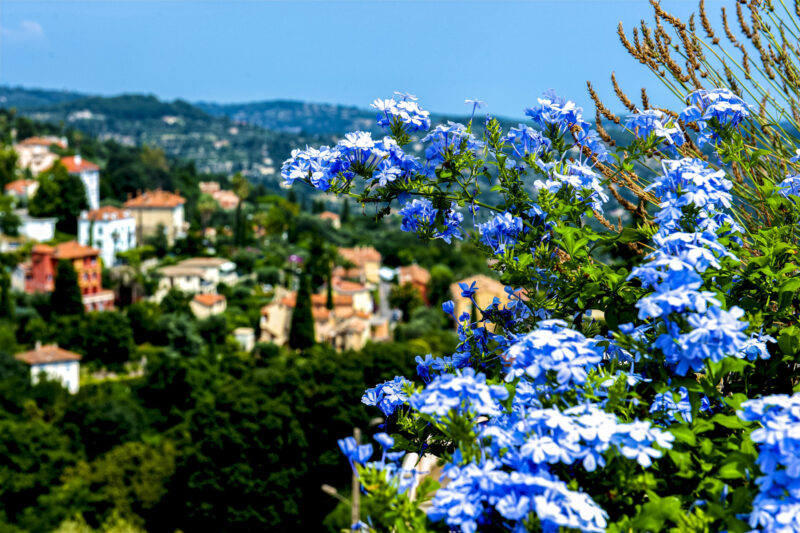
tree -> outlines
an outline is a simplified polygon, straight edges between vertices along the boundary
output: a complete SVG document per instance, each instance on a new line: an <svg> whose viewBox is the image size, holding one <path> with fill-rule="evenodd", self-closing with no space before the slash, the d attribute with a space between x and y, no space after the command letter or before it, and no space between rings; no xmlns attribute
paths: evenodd
<svg viewBox="0 0 800 533"><path fill-rule="evenodd" d="M16 166L17 160L17 154L12 146L2 146L0 149L0 191L4 190L5 185L16 179L16 174L17 170Z"/></svg>
<svg viewBox="0 0 800 533"><path fill-rule="evenodd" d="M348 223L350 219L350 207L349 202L346 198L343 203L340 215L340 221L342 225Z"/></svg>
<svg viewBox="0 0 800 533"><path fill-rule="evenodd" d="M289 338L289 347L300 351L315 345L314 324L312 312L310 279L307 273L304 272L299 275L299 284L296 296L296 301L291 320Z"/></svg>
<svg viewBox="0 0 800 533"><path fill-rule="evenodd" d="M122 313L110 311L90 313L87 317L85 331L85 346L84 350L87 361L97 361L106 366L117 368L121 368L123 364L129 361L134 350L133 333L128 317Z"/></svg>
<svg viewBox="0 0 800 533"><path fill-rule="evenodd" d="M17 236L19 226L21 223L21 219L14 211L14 199L10 196L4 195L0 197L0 232L9 236Z"/></svg>
<svg viewBox="0 0 800 533"><path fill-rule="evenodd" d="M236 173L232 179L232 190L239 200L237 204L236 211L234 243L241 246L244 243L245 233L244 221L242 215L243 203L248 196L250 191L250 182L240 173Z"/></svg>
<svg viewBox="0 0 800 533"><path fill-rule="evenodd" d="M145 243L153 247L157 256L160 257L164 257L169 249L169 244L166 227L163 223L159 223L156 227L156 229L154 233L145 239Z"/></svg>
<svg viewBox="0 0 800 533"><path fill-rule="evenodd" d="M448 266L441 264L435 264L430 271L431 276L428 285L428 294L429 304L435 307L439 307L444 302L451 298L450 287L455 281L455 277L452 271Z"/></svg>
<svg viewBox="0 0 800 533"><path fill-rule="evenodd" d="M423 302L419 291L415 286L410 283L406 283L400 286L393 287L390 292L389 299L389 304L394 308L401 309L403 321L408 322L414 309L423 305Z"/></svg>
<svg viewBox="0 0 800 533"><path fill-rule="evenodd" d="M85 310L79 285L77 274L71 262L67 260L59 260L57 268L54 290L51 296L51 306L54 312L59 315L76 315L83 314Z"/></svg>
<svg viewBox="0 0 800 533"><path fill-rule="evenodd" d="M50 169L39 175L39 186L36 193L29 203L29 211L32 216L43 217L54 217L58 220L56 227L61 231L74 235L77 231L77 220L82 210L88 208L84 184L78 175L70 174L64 166L59 162Z"/></svg>
<svg viewBox="0 0 800 533"><path fill-rule="evenodd" d="M10 275L5 268L0 267L0 318L13 319L15 310L14 307L14 300L11 294L10 279Z"/></svg>
<svg viewBox="0 0 800 533"><path fill-rule="evenodd" d="M218 205L215 199L210 195L205 193L200 195L197 202L197 210L200 216L201 227L203 228L207 227L212 215L216 212Z"/></svg>

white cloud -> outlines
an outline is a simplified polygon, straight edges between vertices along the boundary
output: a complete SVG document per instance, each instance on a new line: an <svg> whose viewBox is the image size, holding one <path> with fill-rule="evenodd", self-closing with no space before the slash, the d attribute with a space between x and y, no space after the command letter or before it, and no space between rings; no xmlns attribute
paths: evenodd
<svg viewBox="0 0 800 533"><path fill-rule="evenodd" d="M44 29L39 22L28 20L23 20L18 23L16 27L0 27L0 41L7 44L34 43L44 42L46 38Z"/></svg>

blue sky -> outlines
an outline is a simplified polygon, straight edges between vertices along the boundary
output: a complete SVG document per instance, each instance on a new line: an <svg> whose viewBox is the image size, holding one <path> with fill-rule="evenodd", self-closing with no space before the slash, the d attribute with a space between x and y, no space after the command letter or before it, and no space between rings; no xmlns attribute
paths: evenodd
<svg viewBox="0 0 800 533"><path fill-rule="evenodd" d="M390 95L395 89L416 93L425 107L435 112L465 113L464 98L479 98L489 103L486 111L505 116L519 116L548 87L590 108L584 81L592 79L600 93L613 103L609 75L614 69L623 87L633 96L647 85L655 103L675 103L646 69L626 54L617 40L616 25L621 19L628 28L651 15L648 0L545 0L505 1L365 0L287 1L91 0L1 0L0 5L0 84L76 90L99 94L130 92L151 93L163 98L236 102L283 98L367 106L374 98ZM684 15L697 4L688 0L671 0L662 5ZM734 1L706 0L708 10L718 19L719 7Z"/></svg>

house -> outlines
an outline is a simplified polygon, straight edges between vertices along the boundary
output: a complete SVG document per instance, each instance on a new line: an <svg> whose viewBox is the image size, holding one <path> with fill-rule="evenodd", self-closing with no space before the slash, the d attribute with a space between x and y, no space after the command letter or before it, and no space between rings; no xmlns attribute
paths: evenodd
<svg viewBox="0 0 800 533"><path fill-rule="evenodd" d="M230 286L235 285L238 280L235 263L227 259L215 257L196 257L184 260L178 263L178 265L193 268L198 268L203 270L205 279L216 287L220 283Z"/></svg>
<svg viewBox="0 0 800 533"><path fill-rule="evenodd" d="M402 266L398 268L397 279L399 285L411 284L417 289L426 305L429 305L428 296L428 286L431 276L428 270L416 264L406 266Z"/></svg>
<svg viewBox="0 0 800 533"><path fill-rule="evenodd" d="M38 189L39 184L37 180L20 179L9 182L5 186L5 193L15 197L18 203L23 203L33 197Z"/></svg>
<svg viewBox="0 0 800 533"><path fill-rule="evenodd" d="M80 155L76 155L62 158L61 163L67 170L69 174L75 175L79 176L84 185L87 202L90 210L94 210L99 208L99 188L100 184L99 167L95 164L83 159Z"/></svg>
<svg viewBox="0 0 800 533"><path fill-rule="evenodd" d="M116 262L116 254L136 247L136 221L131 212L111 206L105 206L98 209L82 212L78 222L78 242L85 246L91 246L99 248L101 258L107 267L113 266Z"/></svg>
<svg viewBox="0 0 800 533"><path fill-rule="evenodd" d="M350 296L352 299L352 308L357 311L368 313L373 313L374 307L371 288L363 284L337 278L332 278L332 289L334 294L341 296Z"/></svg>
<svg viewBox="0 0 800 533"><path fill-rule="evenodd" d="M46 242L52 240L55 235L55 229L58 218L52 217L40 218L32 217L27 214L27 210L15 210L16 214L19 216L21 223L18 229L19 234L31 240L42 242Z"/></svg>
<svg viewBox="0 0 800 533"><path fill-rule="evenodd" d="M348 269L343 277L353 277L357 279L362 283L371 283L376 284L380 282L379 271L381 264L381 254L374 247L368 246L363 247L347 248L339 248L338 252L341 257L355 266L352 268Z"/></svg>
<svg viewBox="0 0 800 533"><path fill-rule="evenodd" d="M37 383L43 374L49 380L59 381L70 393L75 394L79 391L80 363L82 356L76 353L59 348L56 344L44 345L37 341L34 350L15 354L16 359L30 366L32 383Z"/></svg>
<svg viewBox="0 0 800 533"><path fill-rule="evenodd" d="M155 234L159 226L163 226L169 245L173 246L176 238L184 237L185 231L184 205L186 200L178 194L158 189L158 190L141 193L125 202L124 207L132 212L136 220L137 236L137 242L144 242L145 237L149 237Z"/></svg>
<svg viewBox="0 0 800 533"><path fill-rule="evenodd" d="M198 257L184 260L175 265L167 266L158 269L157 273L161 276L154 299L158 303L171 288L175 288L190 294L207 294L216 292L217 286L221 283L228 285L235 285L238 280L235 264L227 259L207 257Z"/></svg>
<svg viewBox="0 0 800 533"><path fill-rule="evenodd" d="M38 244L33 247L30 261L21 266L25 275L25 291L29 293L50 292L54 291L58 261L63 260L71 261L78 277L78 284L81 291L83 303L87 311L112 309L114 305L114 293L110 290L104 290L102 286L101 265L99 259L99 250L80 244L76 241L70 241L53 246Z"/></svg>
<svg viewBox="0 0 800 533"><path fill-rule="evenodd" d="M223 210L231 210L236 208L239 203L239 199L233 191L221 189L220 184L216 182L209 182L200 182L199 187L202 193L211 195Z"/></svg>
<svg viewBox="0 0 800 533"><path fill-rule="evenodd" d="M17 154L17 166L23 169L29 169L34 176L52 167L59 158L59 156L50 150L51 146L55 145L62 149L67 149L67 142L65 138L51 137L30 137L14 145L14 149Z"/></svg>
<svg viewBox="0 0 800 533"><path fill-rule="evenodd" d="M505 285L494 279L484 275L476 275L461 280L451 285L450 288L451 297L454 303L454 313L457 318L464 312L472 313L473 304L469 299L461 296L462 290L459 284L463 283L470 286L474 281L478 290L475 294L474 298L481 310L491 305L495 297L499 299L501 306L509 303L508 293L505 290Z"/></svg>
<svg viewBox="0 0 800 533"><path fill-rule="evenodd" d="M226 300L225 296L217 294L196 294L193 298L189 305L192 312L197 318L202 320L214 315L223 314L226 309Z"/></svg>
<svg viewBox="0 0 800 533"><path fill-rule="evenodd" d="M390 339L388 320L375 316L370 312L361 311L353 308L357 301L352 294L339 294L333 293L332 309L327 309L328 299L327 294L312 294L311 300L316 342L329 344L338 350L360 350L369 340L384 341ZM296 293L288 291L282 287L278 287L272 302L262 308L260 324L261 335L260 341L283 345L287 344L291 325L291 317L296 304Z"/></svg>
<svg viewBox="0 0 800 533"><path fill-rule="evenodd" d="M333 228L337 229L341 229L341 221L339 215L330 211L322 211L318 216L319 219L325 221L330 222Z"/></svg>
<svg viewBox="0 0 800 533"><path fill-rule="evenodd" d="M255 333L253 328L249 327L241 327L234 329L233 334L234 337L239 344L242 351L251 352L255 346Z"/></svg>

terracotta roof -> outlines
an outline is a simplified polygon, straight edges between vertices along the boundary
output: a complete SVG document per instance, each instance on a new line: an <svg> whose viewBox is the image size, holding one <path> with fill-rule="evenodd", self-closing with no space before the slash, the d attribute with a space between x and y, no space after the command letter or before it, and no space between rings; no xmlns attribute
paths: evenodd
<svg viewBox="0 0 800 533"><path fill-rule="evenodd" d="M320 219L325 220L329 220L336 221L340 220L340 215L330 211L322 211L318 216Z"/></svg>
<svg viewBox="0 0 800 533"><path fill-rule="evenodd" d="M173 208L185 203L185 199L177 194L159 189L154 191L147 191L125 202L124 206L130 208Z"/></svg>
<svg viewBox="0 0 800 533"><path fill-rule="evenodd" d="M330 311L325 308L321 308L317 307L312 310L312 313L314 320L324 320L328 319L330 315Z"/></svg>
<svg viewBox="0 0 800 533"><path fill-rule="evenodd" d="M94 171L99 170L99 166L84 159L80 156L69 156L61 158L61 162L66 168L69 173L78 173L84 171Z"/></svg>
<svg viewBox="0 0 800 533"><path fill-rule="evenodd" d="M374 247L368 246L363 247L347 248L339 248L338 253L348 261L356 265L361 266L368 262L381 262L381 255Z"/></svg>
<svg viewBox="0 0 800 533"><path fill-rule="evenodd" d="M45 345L30 351L15 354L15 358L27 364L32 365L54 363L69 361L78 361L83 357L76 353L65 350L52 343L51 345Z"/></svg>
<svg viewBox="0 0 800 533"><path fill-rule="evenodd" d="M296 292L293 291L293 292L286 296L282 298L280 302L283 306L287 307L294 308L296 304Z"/></svg>
<svg viewBox="0 0 800 533"><path fill-rule="evenodd" d="M67 148L67 145L60 139L53 137L30 137L18 143L19 145L28 146L48 146L55 144L63 148Z"/></svg>
<svg viewBox="0 0 800 533"><path fill-rule="evenodd" d="M349 293L366 291L368 289L365 285L347 280L335 279L333 282L333 290L341 292L349 292Z"/></svg>
<svg viewBox="0 0 800 533"><path fill-rule="evenodd" d="M412 282L418 283L426 285L429 281L431 276L428 270L416 264L413 264L408 266L403 266L399 268L398 276L398 280L400 284Z"/></svg>
<svg viewBox="0 0 800 533"><path fill-rule="evenodd" d="M168 266L162 267L157 270L160 275L169 277L176 276L181 276L190 277L194 276L198 277L202 277L206 274L203 269L179 265L172 265Z"/></svg>
<svg viewBox="0 0 800 533"><path fill-rule="evenodd" d="M225 190L220 190L213 193L212 196L217 203L224 209L232 209L237 207L239 203L239 199L233 191Z"/></svg>
<svg viewBox="0 0 800 533"><path fill-rule="evenodd" d="M194 257L179 262L178 265L186 267L193 267L202 268L219 267L232 261L224 258L212 257Z"/></svg>
<svg viewBox="0 0 800 533"><path fill-rule="evenodd" d="M32 253L41 254L53 254L55 250L52 246L47 245L43 244L36 244L32 249Z"/></svg>
<svg viewBox="0 0 800 533"><path fill-rule="evenodd" d="M27 188L32 185L36 183L36 180L31 180L19 179L11 182L5 185L5 191L9 192L13 192L19 195L23 195L27 193Z"/></svg>
<svg viewBox="0 0 800 533"><path fill-rule="evenodd" d="M116 220L127 218L132 218L132 214L128 211L112 206L104 206L97 209L82 213L81 219L93 221Z"/></svg>
<svg viewBox="0 0 800 533"><path fill-rule="evenodd" d="M62 243L55 246L53 254L56 259L76 259L86 257L99 256L100 251L91 247L82 245L75 241L71 241Z"/></svg>
<svg viewBox="0 0 800 533"><path fill-rule="evenodd" d="M218 303L226 301L225 296L217 294L198 294L193 297L193 301L194 301L206 307L211 307Z"/></svg>

